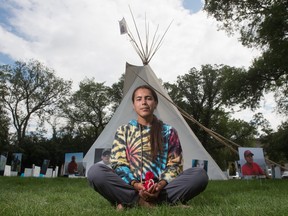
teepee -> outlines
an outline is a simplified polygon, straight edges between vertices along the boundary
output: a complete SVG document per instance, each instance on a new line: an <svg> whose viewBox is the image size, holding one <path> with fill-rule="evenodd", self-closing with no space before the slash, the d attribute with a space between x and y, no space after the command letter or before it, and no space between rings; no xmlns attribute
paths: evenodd
<svg viewBox="0 0 288 216"><path fill-rule="evenodd" d="M151 59L147 53L141 51L138 46L134 44L134 47L141 58L143 62L144 66L136 66L126 63L126 68L123 93L124 93L123 99L113 116L103 131L88 151L83 160L84 164L86 164L86 173L91 166L96 162L96 151L100 149L111 148L115 133L118 127L123 124L127 124L129 120L136 119L136 115L133 109L131 97L134 89L140 85L149 84L158 94L158 100L159 100L155 115L164 122L171 125L177 130L183 150L184 164L184 170L188 168L192 167L192 160L203 160L208 161L208 168L207 170L209 179L222 180L227 179L227 177L222 171L200 142L188 125L178 110L170 101L172 101L167 92L163 87L153 71L148 64ZM120 23L121 32L127 33L127 29L126 22L123 28L123 19ZM136 43L130 32L129 36L132 43ZM153 56L154 52L148 52ZM159 47L160 43L158 43L157 50ZM161 40L162 42L163 36Z"/></svg>

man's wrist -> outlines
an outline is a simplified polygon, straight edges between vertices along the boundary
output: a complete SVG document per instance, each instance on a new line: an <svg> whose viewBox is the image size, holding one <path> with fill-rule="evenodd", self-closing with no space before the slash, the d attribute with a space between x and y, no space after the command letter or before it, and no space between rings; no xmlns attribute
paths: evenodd
<svg viewBox="0 0 288 216"><path fill-rule="evenodd" d="M163 179L159 181L158 184L161 188L164 188L167 184L166 180Z"/></svg>
<svg viewBox="0 0 288 216"><path fill-rule="evenodd" d="M140 182L136 181L138 180L132 180L130 184L131 184L131 185L133 188L135 184Z"/></svg>

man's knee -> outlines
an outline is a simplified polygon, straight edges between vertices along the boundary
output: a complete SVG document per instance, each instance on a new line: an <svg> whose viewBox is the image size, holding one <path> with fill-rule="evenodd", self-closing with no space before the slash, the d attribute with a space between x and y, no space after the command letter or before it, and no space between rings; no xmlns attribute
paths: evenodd
<svg viewBox="0 0 288 216"><path fill-rule="evenodd" d="M186 175L189 175L191 179L190 183L195 186L196 183L198 186L203 188L203 190L205 189L208 183L209 179L209 178L206 171L204 169L196 167L192 167L194 168L190 168L184 171Z"/></svg>
<svg viewBox="0 0 288 216"><path fill-rule="evenodd" d="M105 173L102 166L104 164L99 164L95 163L97 164L92 165L88 171L87 176L87 178L91 186L92 184L95 188L95 186L102 185L105 180Z"/></svg>

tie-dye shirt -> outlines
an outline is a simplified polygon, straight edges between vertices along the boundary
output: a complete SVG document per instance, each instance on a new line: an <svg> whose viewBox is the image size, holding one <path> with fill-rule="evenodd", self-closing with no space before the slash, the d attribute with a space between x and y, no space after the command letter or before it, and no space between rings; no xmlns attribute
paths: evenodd
<svg viewBox="0 0 288 216"><path fill-rule="evenodd" d="M174 128L164 123L162 129L163 139L163 152L158 154L156 160L152 161L150 140L150 127L141 125L135 120L131 120L129 124L120 126L117 130L113 143L111 153L111 159L112 167L117 174L128 184L133 180L141 181L141 174L142 172L142 179L145 180L145 174L149 171L153 172L154 176L160 180L164 180L169 183L171 181L183 171L182 150L177 132ZM143 171L141 172L142 162L143 160Z"/></svg>

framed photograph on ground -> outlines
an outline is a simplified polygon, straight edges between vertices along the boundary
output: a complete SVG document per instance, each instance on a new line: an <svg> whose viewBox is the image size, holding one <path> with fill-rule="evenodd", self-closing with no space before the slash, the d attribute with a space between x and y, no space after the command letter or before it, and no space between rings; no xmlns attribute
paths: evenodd
<svg viewBox="0 0 288 216"><path fill-rule="evenodd" d="M239 179L240 177L240 170L238 169L241 169L240 164L239 165L238 161L229 161L228 163L228 167L227 172L229 179Z"/></svg>
<svg viewBox="0 0 288 216"><path fill-rule="evenodd" d="M64 175L69 175L84 176L83 156L83 152L76 152L74 153L66 153L65 156L64 173Z"/></svg>
<svg viewBox="0 0 288 216"><path fill-rule="evenodd" d="M5 169L5 164L6 166L8 156L8 152L4 152L0 154L0 175L2 175L3 177Z"/></svg>
<svg viewBox="0 0 288 216"><path fill-rule="evenodd" d="M241 171L241 175L243 178L258 177L264 176L265 177L266 168L266 164L264 156L263 149L261 148L243 147L239 147L238 150L240 161Z"/></svg>
<svg viewBox="0 0 288 216"><path fill-rule="evenodd" d="M11 170L12 172L16 172L20 173L21 171L22 155L22 153L13 153L12 156L11 166Z"/></svg>
<svg viewBox="0 0 288 216"><path fill-rule="evenodd" d="M208 162L207 160L197 159L192 159L192 167L198 167L203 168L207 173L208 169Z"/></svg>
<svg viewBox="0 0 288 216"><path fill-rule="evenodd" d="M110 149L111 150L110 148L96 148L95 151L94 159L94 163L100 162L102 159L102 155L104 150Z"/></svg>
<svg viewBox="0 0 288 216"><path fill-rule="evenodd" d="M41 169L40 174L42 175L46 175L47 170L49 166L50 160L46 159L44 159Z"/></svg>

